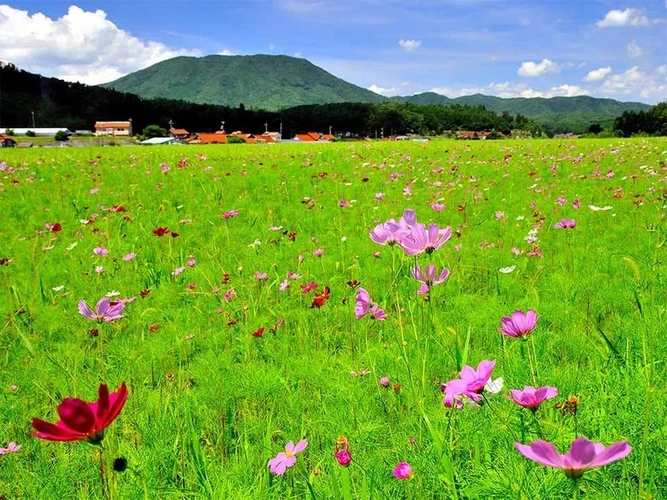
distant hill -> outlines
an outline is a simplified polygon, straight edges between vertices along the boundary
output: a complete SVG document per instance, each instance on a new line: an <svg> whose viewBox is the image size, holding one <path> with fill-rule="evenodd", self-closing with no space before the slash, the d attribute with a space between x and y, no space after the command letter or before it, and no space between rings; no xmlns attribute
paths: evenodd
<svg viewBox="0 0 667 500"><path fill-rule="evenodd" d="M236 107L242 104L247 107L275 110L299 105L350 102L383 102L385 98L370 91L354 85L334 76L304 59L285 56L264 55L242 56L229 56L214 55L199 58L182 56L158 63L150 67L133 73L101 86L139 95L145 98L156 98L179 99L202 104L215 104Z"/></svg>
<svg viewBox="0 0 667 500"><path fill-rule="evenodd" d="M448 106L454 104L477 106L482 106L491 111L501 114L505 112L514 115L520 114L529 117L547 129L556 132L562 132L569 131L579 133L585 132L591 123L598 123L607 129L611 128L616 117L627 111L645 111L651 108L648 104L636 102L621 102L616 100L586 96L542 98L503 98L480 94L451 98L432 92L427 92L410 96L392 97L394 101L424 105L443 105Z"/></svg>

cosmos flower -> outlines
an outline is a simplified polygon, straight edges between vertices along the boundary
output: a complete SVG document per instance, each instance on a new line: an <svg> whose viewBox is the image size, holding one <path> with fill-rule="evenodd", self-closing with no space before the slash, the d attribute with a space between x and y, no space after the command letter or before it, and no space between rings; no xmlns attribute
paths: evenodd
<svg viewBox="0 0 667 500"><path fill-rule="evenodd" d="M417 255L425 252L430 255L434 251L440 248L446 242L450 239L452 233L451 228L447 227L441 230L436 223L430 223L427 229L423 224L417 224L410 226L410 232L401 239L400 244L407 255Z"/></svg>
<svg viewBox="0 0 667 500"><path fill-rule="evenodd" d="M81 300L78 305L78 307L80 314L89 319L96 321L103 321L110 322L122 318L121 314L125 307L125 302L123 301L111 302L108 297L104 297L98 301L95 312L89 307L85 300Z"/></svg>
<svg viewBox="0 0 667 500"><path fill-rule="evenodd" d="M518 405L533 411L537 410L542 403L548 399L555 398L558 394L557 388L548 386L537 388L530 386L525 386L523 391L511 389L508 398Z"/></svg>
<svg viewBox="0 0 667 500"><path fill-rule="evenodd" d="M529 310L525 312L517 310L512 313L512 316L500 318L503 326L497 330L505 336L516 338L523 338L530 334L536 326L538 316L534 310Z"/></svg>
<svg viewBox="0 0 667 500"><path fill-rule="evenodd" d="M479 363L477 369L465 364L460 373L460 378L452 380L442 385L441 389L445 396L443 400L444 406L450 408L455 406L459 409L463 409L463 402L462 395L478 403L482 398L481 394L489 380L496 362L495 360L491 361L485 360Z"/></svg>
<svg viewBox="0 0 667 500"><path fill-rule="evenodd" d="M102 384L99 388L97 401L89 403L77 398L66 398L57 408L60 419L55 425L36 418L32 419L32 426L36 432L32 435L38 438L54 441L79 441L84 440L97 445L103 440L105 430L119 415L129 395L124 381L117 391L110 394L106 385Z"/></svg>
<svg viewBox="0 0 667 500"><path fill-rule="evenodd" d="M280 453L274 458L268 461L268 465L272 473L278 475L282 475L285 473L286 469L296 464L296 454L300 453L307 447L308 443L307 439L301 439L296 445L290 440L285 447L285 451Z"/></svg>
<svg viewBox="0 0 667 500"><path fill-rule="evenodd" d="M10 442L7 447L8 448L0 447L0 455L3 455L12 453L16 452L20 450L22 446L18 445L14 442Z"/></svg>
<svg viewBox="0 0 667 500"><path fill-rule="evenodd" d="M386 315L385 311L372 301L369 294L365 289L360 287L357 292L355 310L355 315L357 319L360 319L369 314L374 319L382 320L386 319Z"/></svg>
<svg viewBox="0 0 667 500"><path fill-rule="evenodd" d="M583 437L579 437L573 442L569 451L561 456L552 443L541 440L537 440L529 445L515 443L515 448L524 456L542 465L563 470L567 477L573 479L578 479L582 477L585 471L603 466L626 457L633 450L626 441L617 442L606 448L601 443L594 443Z"/></svg>
<svg viewBox="0 0 667 500"><path fill-rule="evenodd" d="M411 273L414 279L423 284L416 292L418 294L424 294L428 293L431 287L442 283L446 280L450 273L449 269L445 268L438 274L436 266L431 264L421 267L417 266L413 268Z"/></svg>
<svg viewBox="0 0 667 500"><path fill-rule="evenodd" d="M412 478L413 472L412 468L409 463L405 462L399 462L393 470L393 475L396 479L403 480L407 480Z"/></svg>
<svg viewBox="0 0 667 500"><path fill-rule="evenodd" d="M571 219L563 218L553 226L556 229L571 229L575 228L577 224L575 219Z"/></svg>

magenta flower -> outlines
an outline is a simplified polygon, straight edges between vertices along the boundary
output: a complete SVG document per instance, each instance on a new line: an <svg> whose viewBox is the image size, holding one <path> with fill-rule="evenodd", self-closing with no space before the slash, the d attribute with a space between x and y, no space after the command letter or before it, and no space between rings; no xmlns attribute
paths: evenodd
<svg viewBox="0 0 667 500"><path fill-rule="evenodd" d="M262 273L258 271L257 270L254 274L254 278L258 280L267 280L268 278L268 274L266 273Z"/></svg>
<svg viewBox="0 0 667 500"><path fill-rule="evenodd" d="M271 472L277 475L282 475L285 473L286 469L296 464L296 457L295 455L301 452L307 447L308 443L306 439L301 439L296 445L290 440L285 447L285 451L280 453L274 458L267 462Z"/></svg>
<svg viewBox="0 0 667 500"><path fill-rule="evenodd" d="M475 402L479 402L482 398L481 394L490 378L496 361L492 361L484 360L479 363L476 370L469 365L465 365L460 372L460 378L452 380L442 385L441 389L445 396L443 400L444 406L450 408L455 406L459 409L463 409L463 402L462 397L464 396Z"/></svg>
<svg viewBox="0 0 667 500"><path fill-rule="evenodd" d="M186 264L187 267L192 268L196 266L196 261L193 257L193 259L188 260Z"/></svg>
<svg viewBox="0 0 667 500"><path fill-rule="evenodd" d="M438 224L432 223L427 228L421 224L417 224L410 226L410 232L401 239L400 244L408 255L417 255L425 252L430 255L434 251L441 247L444 243L450 239L452 233L451 228L447 227L443 229L439 229Z"/></svg>
<svg viewBox="0 0 667 500"><path fill-rule="evenodd" d="M510 317L504 317L500 319L504 327L497 329L500 333L508 337L521 338L525 337L533 331L536 325L538 317L534 310L529 310L526 312L515 310Z"/></svg>
<svg viewBox="0 0 667 500"><path fill-rule="evenodd" d="M545 400L553 398L558 395L558 390L554 387L545 386L537 389L531 386L525 386L523 391L517 390L510 390L510 394L509 399L518 405L531 410L531 411L535 411Z"/></svg>
<svg viewBox="0 0 667 500"><path fill-rule="evenodd" d="M319 248L312 252L315 257L321 257L323 255L324 251L323 249Z"/></svg>
<svg viewBox="0 0 667 500"><path fill-rule="evenodd" d="M399 462L396 466L393 471L393 476L400 480L407 480L412 478L413 472L412 468L409 463L405 462Z"/></svg>
<svg viewBox="0 0 667 500"><path fill-rule="evenodd" d="M346 448L335 452L334 456L337 461L340 465L344 467L348 467L352 461L351 455L348 449Z"/></svg>
<svg viewBox="0 0 667 500"><path fill-rule="evenodd" d="M111 302L109 298L104 297L98 301L95 312L89 307L85 300L81 300L78 305L78 307L80 314L89 319L96 321L103 321L110 322L122 318L121 312L125 309L125 302L121 301L115 302Z"/></svg>
<svg viewBox="0 0 667 500"><path fill-rule="evenodd" d="M287 277L293 280L296 280L301 278L302 276L294 272L291 271L287 273Z"/></svg>
<svg viewBox="0 0 667 500"><path fill-rule="evenodd" d="M388 387L390 383L390 379L387 377L382 377L381 379L380 377L379 384L383 387Z"/></svg>
<svg viewBox="0 0 667 500"><path fill-rule="evenodd" d="M542 465L563 470L567 477L573 479L580 479L587 470L600 467L621 459L628 455L633 450L626 441L617 442L607 448L599 443L594 443L583 437L579 437L573 442L569 451L565 455L560 455L552 443L541 440L537 440L529 445L515 443L515 448L524 456Z"/></svg>
<svg viewBox="0 0 667 500"><path fill-rule="evenodd" d="M232 289L231 289L227 291L223 297L223 299L225 302L229 302L232 298L237 296L236 292Z"/></svg>
<svg viewBox="0 0 667 500"><path fill-rule="evenodd" d="M123 256L122 259L124 261L130 261L134 259L136 257L136 253L132 252Z"/></svg>
<svg viewBox="0 0 667 500"><path fill-rule="evenodd" d="M440 203L433 203L431 206L431 208L437 212L439 212L445 209L445 205Z"/></svg>
<svg viewBox="0 0 667 500"><path fill-rule="evenodd" d="M341 207L341 208L349 206L349 203L345 200L340 200L339 203L339 207Z"/></svg>
<svg viewBox="0 0 667 500"><path fill-rule="evenodd" d="M577 224L575 219L570 219L564 218L557 222L554 226L555 229L571 229L575 228Z"/></svg>
<svg viewBox="0 0 667 500"><path fill-rule="evenodd" d="M357 292L355 310L355 315L358 320L369 314L373 319L382 320L386 319L386 315L385 311L372 301L369 294L365 289L360 287Z"/></svg>
<svg viewBox="0 0 667 500"><path fill-rule="evenodd" d="M96 255L101 256L107 256L109 252L108 251L107 249L101 247L97 247L93 249L93 253Z"/></svg>
<svg viewBox="0 0 667 500"><path fill-rule="evenodd" d="M415 293L420 294L424 294L428 293L431 287L442 283L446 280L450 273L449 269L445 268L438 274L436 266L428 264L422 268L418 266L412 269L412 276L418 281L422 283L422 287Z"/></svg>

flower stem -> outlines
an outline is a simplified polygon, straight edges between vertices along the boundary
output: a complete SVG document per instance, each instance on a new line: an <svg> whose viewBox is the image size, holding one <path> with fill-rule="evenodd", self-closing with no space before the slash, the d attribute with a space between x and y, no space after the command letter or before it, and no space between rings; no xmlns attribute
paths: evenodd
<svg viewBox="0 0 667 500"><path fill-rule="evenodd" d="M102 498L106 500L110 499L107 481L106 479L106 475L104 459L104 450L100 445L99 450L99 470Z"/></svg>
<svg viewBox="0 0 667 500"><path fill-rule="evenodd" d="M578 500L579 496L579 479L574 479L573 482L574 483L573 500Z"/></svg>

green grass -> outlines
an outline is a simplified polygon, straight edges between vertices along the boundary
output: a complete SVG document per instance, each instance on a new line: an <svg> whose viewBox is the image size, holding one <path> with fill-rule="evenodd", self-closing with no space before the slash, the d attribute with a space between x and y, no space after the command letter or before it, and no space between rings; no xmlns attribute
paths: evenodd
<svg viewBox="0 0 667 500"><path fill-rule="evenodd" d="M563 452L580 434L606 445L626 438L634 450L626 459L585 474L580 499L661 498L667 495L665 356L664 328L666 309L664 200L667 140L631 140L460 142L138 148L0 151L0 258L12 260L0 267L0 447L13 440L24 447L17 453L0 456L0 491L8 498L102 498L98 448L84 443L53 443L31 438L30 418L57 421L56 407L66 396L94 401L100 382L114 390L125 380L131 393L120 416L107 430L103 445L108 498L366 498L552 499L572 496L572 486L563 473L528 461L513 448L516 439L528 443L540 437L533 417L500 395L478 409L444 409L439 384L456 377L460 366L496 358L494 377L503 376L506 390L532 384L531 371L519 342L499 335L500 318L517 309L535 308L541 318L528 343L534 353L538 384L558 387L560 395L537 411L541 432ZM405 257L401 249L376 246L367 235L376 224L399 217L405 208L415 208L419 221L451 226L457 235L429 257ZM136 299L118 322L97 325L77 313L79 299L94 303L111 290ZM415 261L451 268L451 278L434 289L430 304L414 293L420 287L409 275ZM358 281L387 312L387 321L355 320L353 279ZM266 465L289 441L303 438L310 444L283 477L271 476ZM321 308L310 308L313 294L303 295L298 285L313 281L331 288L331 299ZM335 440L340 434L348 437L354 462L345 470L333 460ZM544 219L537 241L544 258L525 256L534 247L523 240L537 220ZM572 394L580 398L576 417L565 416L554 406ZM391 469L400 461L409 461L415 473L411 481L394 480ZM564 216L578 220L574 231L556 230L552 226ZM115 474L109 467L114 457L127 457L129 470ZM278 287L290 270L303 276L282 293ZM155 237L154 228L167 226L179 236ZM197 264L175 277L172 272L193 257ZM385 375L400 387L384 389L377 381ZM62 232L45 232L45 223L62 223ZM98 245L109 250L107 258L92 254ZM438 199L447 206L441 213L429 207ZM239 216L223 220L221 213L239 209ZM225 303L222 296L232 288L238 296ZM267 281L254 280L255 270L268 273ZM281 317L286 323L274 333L268 331ZM613 207L607 211L591 211L589 204ZM131 262L121 260L129 251L138 254ZM125 213L102 210L120 204ZM251 335L260 327L267 329L260 339ZM297 232L293 242L282 231ZM516 266L508 275L498 268ZM408 182L413 195L402 194Z"/></svg>

